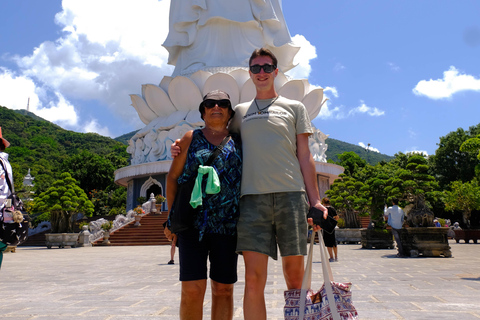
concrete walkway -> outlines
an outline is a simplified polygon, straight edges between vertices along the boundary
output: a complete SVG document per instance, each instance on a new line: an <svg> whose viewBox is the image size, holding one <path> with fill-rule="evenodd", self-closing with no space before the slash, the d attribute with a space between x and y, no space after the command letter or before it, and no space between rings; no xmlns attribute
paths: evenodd
<svg viewBox="0 0 480 320"><path fill-rule="evenodd" d="M0 275L0 291L2 295L2 306L0 310L0 319L19 320L35 319L50 320L104 320L177 319L180 294L180 284L178 280L178 264L168 265L170 246L123 247L57 248L19 247L16 253L6 253ZM353 282L353 300L361 319L459 319L463 320L480 319L480 244L460 244L450 241L453 258L395 258L395 250L373 250L361 249L360 245L339 245L339 262L331 263L336 282ZM283 319L283 292L285 288L281 263L269 260L269 275L266 292L268 319ZM242 300L244 285L244 270L243 259L239 258L239 281L235 287L235 319L242 319ZM322 282L319 250L315 250L313 286L319 288ZM210 319L210 290L205 297L204 319Z"/></svg>

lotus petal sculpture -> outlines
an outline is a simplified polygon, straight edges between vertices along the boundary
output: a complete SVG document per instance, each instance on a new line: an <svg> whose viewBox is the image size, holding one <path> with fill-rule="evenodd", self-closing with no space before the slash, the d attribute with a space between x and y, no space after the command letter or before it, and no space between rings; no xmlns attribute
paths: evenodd
<svg viewBox="0 0 480 320"><path fill-rule="evenodd" d="M223 90L229 94L233 105L253 100L256 94L255 87L246 68L228 67L217 67L198 71L188 76L164 77L158 86L151 84L142 85L142 96L135 94L130 95L132 103L145 127L137 132L130 141L127 150L132 156L131 165L171 159L169 149L172 142L181 137L189 130L200 127L203 123L198 108L203 96L212 90L217 89ZM306 106L310 119L314 119L319 113L324 102L323 89L318 87L312 87L306 79L298 80L291 80L280 71L275 80L275 86L278 93L287 98L300 101ZM317 129L310 139L310 147L315 160L326 162L325 155L326 146L324 140L328 137Z"/></svg>

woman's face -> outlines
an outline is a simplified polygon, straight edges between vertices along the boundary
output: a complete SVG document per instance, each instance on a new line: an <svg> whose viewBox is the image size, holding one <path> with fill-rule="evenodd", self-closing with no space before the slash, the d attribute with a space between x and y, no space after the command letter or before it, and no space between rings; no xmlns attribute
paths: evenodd
<svg viewBox="0 0 480 320"><path fill-rule="evenodd" d="M231 116L231 112L229 107L229 103L227 104L228 100L206 100L205 105L203 117L206 124L212 123L224 123L226 126Z"/></svg>

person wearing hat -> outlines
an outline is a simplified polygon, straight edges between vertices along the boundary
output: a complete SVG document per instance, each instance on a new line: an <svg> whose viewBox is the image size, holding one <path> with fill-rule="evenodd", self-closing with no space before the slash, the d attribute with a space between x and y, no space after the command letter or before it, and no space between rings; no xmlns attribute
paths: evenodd
<svg viewBox="0 0 480 320"><path fill-rule="evenodd" d="M240 136L236 134L229 134L227 127L234 114L229 95L223 91L215 90L205 95L199 109L206 127L187 132L179 142L181 148L188 151L182 153L173 160L168 174L166 191L169 213L165 233L169 240L176 240L179 248L180 268L180 279L182 283L180 309L180 319L201 319L203 312L203 302L207 285L207 258L210 262L210 273L212 297L212 319L233 319L233 286L237 280L236 227L239 216L239 205L242 162L242 152ZM202 188L194 188L192 200L197 208L193 221L193 228L174 234L170 233L172 208L179 183L182 184L192 179L197 179ZM222 150L209 166L204 166L216 148L224 142ZM207 193L204 188L215 189L213 193Z"/></svg>
<svg viewBox="0 0 480 320"><path fill-rule="evenodd" d="M3 151L11 144L2 136L1 126L0 128L0 162L1 160L0 169L0 210L2 210L5 205L4 203L5 199L15 190L11 190L7 182L7 177L11 183L13 180L12 169L8 159L8 154ZM12 187L13 189L13 182Z"/></svg>
<svg viewBox="0 0 480 320"><path fill-rule="evenodd" d="M0 126L0 215L1 215L5 206L5 200L14 190L11 190L7 181L8 178L11 183L12 189L13 189L13 178L12 169L10 164L8 160L8 154L3 151L11 144L2 136L2 131ZM3 257L3 253L7 248L7 244L0 241L0 269L2 263Z"/></svg>

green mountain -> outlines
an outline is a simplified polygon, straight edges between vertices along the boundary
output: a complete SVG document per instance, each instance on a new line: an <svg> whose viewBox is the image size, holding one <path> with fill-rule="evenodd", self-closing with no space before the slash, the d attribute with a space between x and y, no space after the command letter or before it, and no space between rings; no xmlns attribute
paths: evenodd
<svg viewBox="0 0 480 320"><path fill-rule="evenodd" d="M12 144L6 150L9 155L9 160L14 170L14 180L17 191L22 185L23 178L31 168L31 175L36 178L34 182L37 192L44 191L52 182L56 180L61 172L68 171L78 180L82 188L82 183L88 185L87 180L96 181L102 180L102 185L114 187L113 171L128 164L129 155L126 151L125 144L94 133L79 133L66 130L25 110L13 110L0 106L0 124L3 136ZM91 172L86 169L88 165L94 165L95 170ZM84 181L80 181L80 177L85 177Z"/></svg>
<svg viewBox="0 0 480 320"><path fill-rule="evenodd" d="M382 161L388 162L395 157L372 151L368 151L360 146L344 142L331 138L327 138L326 143L328 147L326 154L328 160L335 162L339 161L338 155L348 151L353 151L368 163L374 165Z"/></svg>

